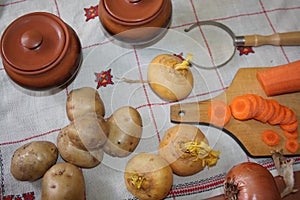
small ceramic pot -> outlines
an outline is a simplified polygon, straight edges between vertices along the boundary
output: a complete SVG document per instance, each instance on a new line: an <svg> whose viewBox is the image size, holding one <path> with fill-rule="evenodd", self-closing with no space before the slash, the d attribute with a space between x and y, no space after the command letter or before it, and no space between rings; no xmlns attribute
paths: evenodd
<svg viewBox="0 0 300 200"><path fill-rule="evenodd" d="M149 43L156 39L164 33L168 27L171 21L172 13L172 5L171 0L104 0L100 0L98 8L99 10L99 18L106 33L112 36L119 41L127 43L136 45Z"/></svg>
<svg viewBox="0 0 300 200"><path fill-rule="evenodd" d="M14 21L7 27L0 40L2 61L6 72L12 80L20 86L32 90L47 90L62 87L70 82L76 75L80 67L82 59L81 45L78 36L72 28L55 15L44 12L33 12L20 17Z"/></svg>

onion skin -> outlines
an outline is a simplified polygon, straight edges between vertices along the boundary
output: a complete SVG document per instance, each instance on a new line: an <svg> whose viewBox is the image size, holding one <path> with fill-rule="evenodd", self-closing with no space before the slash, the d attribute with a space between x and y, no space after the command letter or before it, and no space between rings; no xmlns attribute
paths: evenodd
<svg viewBox="0 0 300 200"><path fill-rule="evenodd" d="M243 200L250 200L254 199L259 200L281 200L280 194L275 181L271 173L267 169L260 165L256 163L250 162L246 162L237 165L231 168L231 170L227 174L225 180L224 187L224 191L225 199L234 200L234 199Z"/></svg>

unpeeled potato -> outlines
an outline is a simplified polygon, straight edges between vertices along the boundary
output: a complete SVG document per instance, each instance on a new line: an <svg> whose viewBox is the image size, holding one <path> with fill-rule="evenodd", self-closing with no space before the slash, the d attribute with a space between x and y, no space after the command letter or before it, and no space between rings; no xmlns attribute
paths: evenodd
<svg viewBox="0 0 300 200"><path fill-rule="evenodd" d="M105 114L105 107L101 98L97 90L93 88L89 87L83 87L81 88L72 90L68 96L67 98L66 109L67 115L70 121L72 121L76 118L84 115L87 113L95 113L95 114L103 117Z"/></svg>
<svg viewBox="0 0 300 200"><path fill-rule="evenodd" d="M121 157L125 157L131 154L136 148L139 143L143 131L142 124L142 119L138 111L132 107L128 106L124 106L114 111L107 121L108 128L109 130L108 139L104 146L104 151L108 154L112 156Z"/></svg>
<svg viewBox="0 0 300 200"><path fill-rule="evenodd" d="M191 92L193 88L194 81L192 73L188 67L183 68L179 67L178 68L175 66L183 62L179 57L169 54L161 54L154 58L150 63L148 67L148 80L151 87L154 92L160 97L165 100L172 101L181 100L187 97Z"/></svg>
<svg viewBox="0 0 300 200"><path fill-rule="evenodd" d="M89 114L84 115L73 120L68 126L63 129L64 132L67 132L69 138L72 143L78 148L85 150L93 150L101 148L105 143L107 139L108 133L108 127L103 117L101 116L96 116L96 115L92 113L87 113Z"/></svg>
<svg viewBox="0 0 300 200"><path fill-rule="evenodd" d="M11 160L11 165L10 170L12 174L17 180L24 181L34 181L42 177L50 167L56 163L58 156L58 151L56 146L52 142L46 141L33 141L22 146L15 151Z"/></svg>
<svg viewBox="0 0 300 200"><path fill-rule="evenodd" d="M139 153L130 159L127 164L125 169L124 178L127 189L136 197L142 200L157 200L165 198L168 194L172 186L173 180L173 175L172 170L166 161L162 158L156 154L150 153Z"/></svg>
<svg viewBox="0 0 300 200"><path fill-rule="evenodd" d="M103 158L103 149L101 148L92 151L86 150L81 149L74 145L70 140L67 133L63 130L58 134L57 141L57 147L59 151L62 158L66 161L79 167L86 168L91 168L95 167L100 164Z"/></svg>
<svg viewBox="0 0 300 200"><path fill-rule="evenodd" d="M58 163L51 167L46 173L43 178L42 183L42 194L41 200L47 200L84 200L85 198L85 184L84 177L81 170L77 167L69 163L61 162L63 163Z"/></svg>

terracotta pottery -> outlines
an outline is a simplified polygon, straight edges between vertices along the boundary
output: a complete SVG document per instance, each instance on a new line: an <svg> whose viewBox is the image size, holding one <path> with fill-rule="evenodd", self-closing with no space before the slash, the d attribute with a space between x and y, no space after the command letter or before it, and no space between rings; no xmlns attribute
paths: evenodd
<svg viewBox="0 0 300 200"><path fill-rule="evenodd" d="M169 25L171 20L172 14L172 5L171 0L104 0L100 0L98 8L99 10L99 19L103 26L105 32L112 36L116 39L125 43L134 44L145 44L150 42L154 40L160 36L165 32Z"/></svg>
<svg viewBox="0 0 300 200"><path fill-rule="evenodd" d="M55 88L62 87L71 81L77 73L80 67L82 59L81 45L78 37L73 29L59 18L52 14L44 12L33 12L20 17L11 23L6 29L1 38L1 56L5 71L13 81L22 87L32 90L49 90Z"/></svg>

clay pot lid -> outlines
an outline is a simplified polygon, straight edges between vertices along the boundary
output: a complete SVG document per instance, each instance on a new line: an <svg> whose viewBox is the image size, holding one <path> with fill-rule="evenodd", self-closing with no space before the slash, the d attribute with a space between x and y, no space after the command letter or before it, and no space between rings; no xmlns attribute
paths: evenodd
<svg viewBox="0 0 300 200"><path fill-rule="evenodd" d="M21 17L12 22L7 28L3 34L1 40L1 53L4 60L14 69L26 73L42 70L54 64L65 51L66 44L67 30L63 22L59 18L54 15L49 13L38 12L28 14Z"/></svg>
<svg viewBox="0 0 300 200"><path fill-rule="evenodd" d="M103 0L104 6L110 15L114 17L116 19L126 23L136 23L148 21L150 20L157 15L162 8L163 6L164 0L110 0Z"/></svg>

